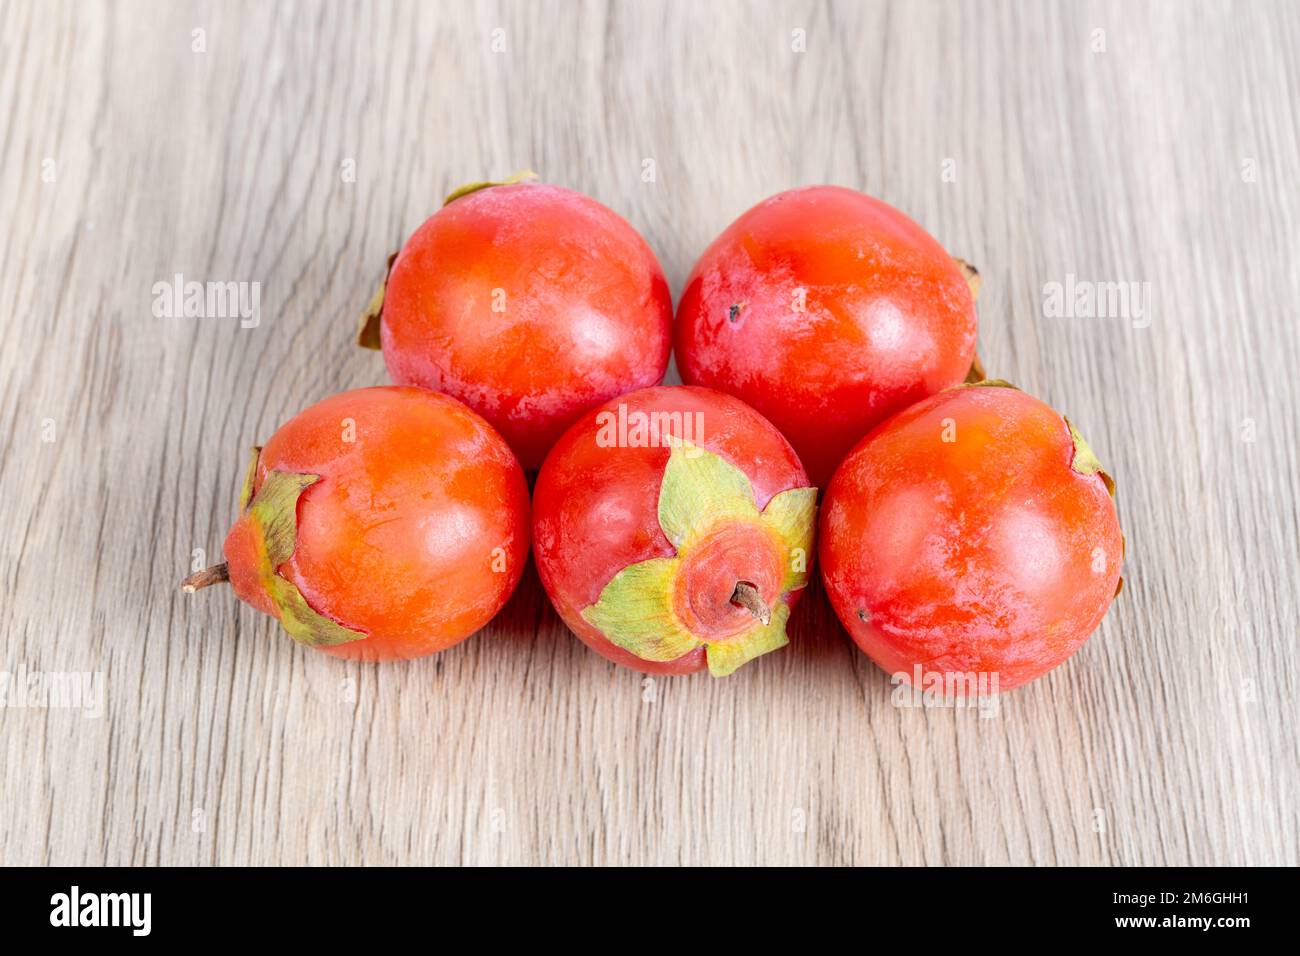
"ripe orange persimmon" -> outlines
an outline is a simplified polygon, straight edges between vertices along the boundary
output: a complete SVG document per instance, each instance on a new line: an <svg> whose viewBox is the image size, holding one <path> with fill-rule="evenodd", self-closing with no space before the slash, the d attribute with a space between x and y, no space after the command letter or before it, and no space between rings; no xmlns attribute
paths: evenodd
<svg viewBox="0 0 1300 956"><path fill-rule="evenodd" d="M783 192L756 205L731 224L701 256L688 279L677 310L675 336L676 360L684 382L734 393L777 426L793 444L814 484L823 486L855 441L892 413L963 380L972 364L976 341L973 271L952 258L925 230L895 208L860 192L835 186L812 186Z"/></svg>
<svg viewBox="0 0 1300 956"><path fill-rule="evenodd" d="M687 387L660 387L636 391L583 414L551 451L539 475L534 496L534 545L540 578L559 614L580 639L612 661L651 674L688 674L707 667L714 676L724 676L751 659L787 644L786 619L807 580L812 556L816 497L792 448L772 425L738 399L712 390Z"/></svg>
<svg viewBox="0 0 1300 956"><path fill-rule="evenodd" d="M338 657L378 660L418 657L448 648L484 626L504 604L519 580L529 549L529 503L523 471L504 441L484 420L453 398L421 388L388 386L342 392L313 405L284 424L261 449L254 449L241 498L241 512L224 542L226 563L194 574L182 584L187 592L227 579L241 601L277 618L293 639Z"/></svg>
<svg viewBox="0 0 1300 956"><path fill-rule="evenodd" d="M1113 484L1088 446L1069 422L1041 401L1000 381L949 389L896 415L860 442L840 466L826 492L820 519L820 568L831 603L856 644L882 668L909 681L948 685L946 674L996 678L995 689L1007 690L1041 675L1069 658L1098 626L1118 589L1124 546L1113 498Z"/></svg>
<svg viewBox="0 0 1300 956"><path fill-rule="evenodd" d="M672 313L669 288L653 251L630 224L607 207L580 193L546 183L475 184L456 191L408 240L395 259L385 285L373 304L361 343L382 347L391 380L440 390L466 403L500 431L527 470L537 469L555 441L579 414L625 392L661 382L670 353Z"/></svg>

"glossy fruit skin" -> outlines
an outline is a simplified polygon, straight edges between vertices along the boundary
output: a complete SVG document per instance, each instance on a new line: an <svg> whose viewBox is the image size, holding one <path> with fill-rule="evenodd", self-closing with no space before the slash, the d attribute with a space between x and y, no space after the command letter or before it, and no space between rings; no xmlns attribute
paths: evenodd
<svg viewBox="0 0 1300 956"><path fill-rule="evenodd" d="M823 486L854 442L892 413L963 380L975 355L976 325L974 302L962 269L926 231L893 207L859 192L835 186L811 186L780 193L751 208L727 228L701 256L690 275L677 310L675 333L676 360L684 381L735 394L779 427L796 449L814 483Z"/></svg>
<svg viewBox="0 0 1300 956"><path fill-rule="evenodd" d="M392 266L384 298L380 339L391 380L436 389L460 399L489 421L504 436L526 469L536 469L561 433L583 412L617 395L663 381L671 346L671 297L663 272L651 248L624 219L586 195L548 184L523 183L482 189L451 201L412 234Z"/></svg>
<svg viewBox="0 0 1300 956"><path fill-rule="evenodd" d="M650 675L690 675L707 666L703 647L670 662L645 661L613 643L582 617L581 611L597 601L604 586L623 568L655 557L671 557L676 552L659 525L657 509L661 481L670 452L667 447L600 447L597 416L625 404L629 412L660 412L703 413L703 434L695 443L727 459L748 476L760 511L777 493L808 485L807 477L792 447L769 422L736 398L712 390L679 386L648 388L617 398L583 415L554 446L539 474L533 496L534 555L543 585L561 618L584 643L610 660ZM801 591L792 591L786 601L793 606Z"/></svg>
<svg viewBox="0 0 1300 956"><path fill-rule="evenodd" d="M523 472L507 445L484 420L453 398L416 387L384 386L339 393L311 406L284 424L263 447L257 464L254 492L272 469L322 476L298 498L296 550L277 572L297 586L313 610L351 629L368 633L367 639L318 649L341 658L379 661L418 657L451 647L485 625L502 607L517 584L529 552L529 501ZM275 612L250 563L247 519L240 517L224 544L232 585L241 599L269 615ZM355 441L344 440L349 421L353 424Z"/></svg>
<svg viewBox="0 0 1300 956"><path fill-rule="evenodd" d="M1007 690L1039 676L1069 658L1098 626L1117 590L1124 548L1115 505L1100 474L1075 471L1075 447L1067 422L1043 402L1011 387L960 387L939 394L897 415L859 443L840 466L827 490L820 516L819 565L831 603L855 642L884 670L911 678L918 664L923 672L998 674L998 690Z"/></svg>

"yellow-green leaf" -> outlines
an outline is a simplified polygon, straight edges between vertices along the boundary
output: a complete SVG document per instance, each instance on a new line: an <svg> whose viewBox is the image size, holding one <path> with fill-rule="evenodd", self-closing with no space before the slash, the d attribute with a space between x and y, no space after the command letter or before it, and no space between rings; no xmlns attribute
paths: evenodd
<svg viewBox="0 0 1300 956"><path fill-rule="evenodd" d="M706 657L710 673L715 677L727 676L744 664L757 657L786 645L788 641L786 626L790 610L785 601L780 601L773 610L771 621L767 626L757 622L752 629L725 641L714 642L706 645Z"/></svg>
<svg viewBox="0 0 1300 956"><path fill-rule="evenodd" d="M254 445L251 450L251 456L246 468L245 476L239 498L239 508L241 513L247 508L252 498L257 466L262 448Z"/></svg>
<svg viewBox="0 0 1300 956"><path fill-rule="evenodd" d="M1115 494L1115 484L1111 476L1104 471L1102 464L1078 430L1073 425L1068 418L1063 418L1069 431L1074 445L1075 453L1071 464L1072 470L1082 474L1097 474L1101 479L1112 499Z"/></svg>
<svg viewBox="0 0 1300 956"><path fill-rule="evenodd" d="M817 488L795 488L780 493L771 499L762 514L762 519L780 538L784 545L785 576L782 588L783 592L806 587L814 540Z"/></svg>
<svg viewBox="0 0 1300 956"><path fill-rule="evenodd" d="M530 170L522 170L500 181L481 181L462 185L449 194L444 201L444 206L460 198L483 189L496 186L511 185L530 180L538 179L538 174Z"/></svg>
<svg viewBox="0 0 1300 956"><path fill-rule="evenodd" d="M611 642L644 660L660 662L676 660L702 643L682 626L672 609L673 584L680 562L675 558L655 558L626 567L613 577L603 589L597 602L581 611L583 618L603 633Z"/></svg>
<svg viewBox="0 0 1300 956"><path fill-rule="evenodd" d="M287 561L294 551L296 543L297 501L303 491L320 479L318 475L293 473L275 470L268 473L256 495L250 503L249 510L255 526L260 531L265 556L272 570Z"/></svg>
<svg viewBox="0 0 1300 956"><path fill-rule="evenodd" d="M320 479L318 475L293 473L275 470L268 473L248 507L255 534L260 581L277 609L277 616L285 630L295 641L311 646L330 646L364 639L369 635L348 628L316 612L293 583L278 574L277 569L292 556L296 547L297 503L303 491Z"/></svg>
<svg viewBox="0 0 1300 956"><path fill-rule="evenodd" d="M271 584L271 596L279 612L279 619L286 632L298 643L311 647L334 646L363 639L369 636L362 632L351 630L324 616L312 609L295 585L279 575L274 575Z"/></svg>
<svg viewBox="0 0 1300 956"><path fill-rule="evenodd" d="M679 441L672 449L662 480L658 505L659 522L667 538L680 552L706 533L719 522L732 519L753 520L758 517L752 487L747 476L736 467L715 454L685 441Z"/></svg>

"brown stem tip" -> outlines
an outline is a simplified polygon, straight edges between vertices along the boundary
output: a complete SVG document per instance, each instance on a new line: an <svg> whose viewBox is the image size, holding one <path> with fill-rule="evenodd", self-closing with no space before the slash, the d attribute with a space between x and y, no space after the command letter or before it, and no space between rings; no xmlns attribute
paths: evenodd
<svg viewBox="0 0 1300 956"><path fill-rule="evenodd" d="M192 593L215 584L229 582L228 564L221 563L190 574L182 581L180 586L183 593Z"/></svg>
<svg viewBox="0 0 1300 956"><path fill-rule="evenodd" d="M731 603L747 610L765 626L769 624L771 619L771 610L765 602L757 589L750 583L742 581L737 583L731 597Z"/></svg>

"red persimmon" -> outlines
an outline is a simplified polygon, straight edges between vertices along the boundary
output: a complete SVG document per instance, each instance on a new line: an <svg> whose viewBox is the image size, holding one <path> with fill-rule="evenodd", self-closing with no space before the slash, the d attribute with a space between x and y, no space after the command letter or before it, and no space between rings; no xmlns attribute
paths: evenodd
<svg viewBox="0 0 1300 956"><path fill-rule="evenodd" d="M814 483L823 486L851 446L882 419L929 395L961 382L972 364L976 340L976 312L966 271L925 230L893 207L861 193L835 186L811 186L780 193L753 207L728 227L701 256L689 277L677 311L675 337L677 363L684 381L733 393L773 422L790 439Z"/></svg>
<svg viewBox="0 0 1300 956"><path fill-rule="evenodd" d="M368 318L378 322L362 329L362 344L381 345L391 380L436 389L460 399L490 422L506 439L526 469L537 469L552 444L580 413L627 391L661 382L671 347L671 298L663 272L652 250L628 222L592 198L551 184L514 182L465 186L413 233L398 255Z"/></svg>
<svg viewBox="0 0 1300 956"><path fill-rule="evenodd" d="M841 465L827 489L820 518L820 568L831 602L856 644L887 672L932 684L931 675L996 675L998 690L1009 689L1041 675L1070 657L1099 624L1119 587L1123 548L1111 481L1077 430L1045 403L1001 382L949 389L898 414L860 442Z"/></svg>
<svg viewBox="0 0 1300 956"><path fill-rule="evenodd" d="M785 628L790 608L806 583L814 531L816 497L792 448L770 423L737 399L705 388L660 387L636 391L583 414L551 451L538 477L534 495L534 552L543 585L562 618L582 641L614 662L652 674L686 674L708 667L715 676L727 675L746 661L788 643Z"/></svg>
<svg viewBox="0 0 1300 956"><path fill-rule="evenodd" d="M505 442L484 420L453 398L420 388L387 386L343 392L313 405L287 422L252 457L242 493L240 514L224 542L226 563L190 576L182 586L187 592L227 578L238 598L277 619L294 640L338 657L376 660L418 657L451 647L485 625L500 610L519 580L529 548L527 487L522 470Z"/></svg>

